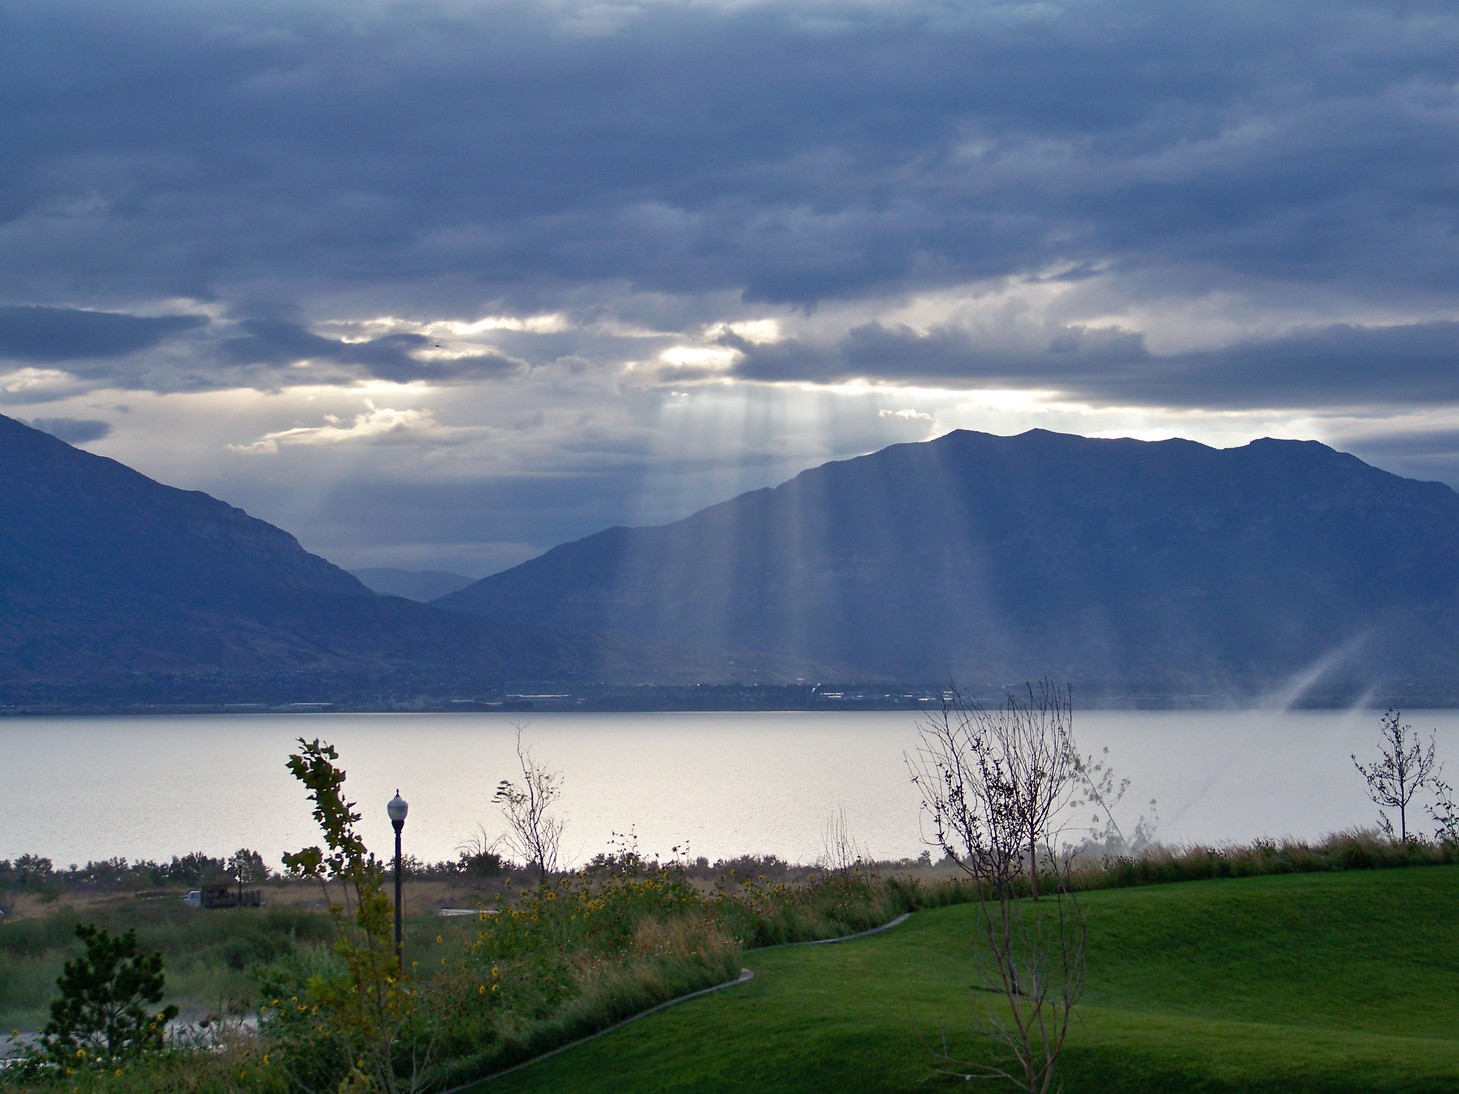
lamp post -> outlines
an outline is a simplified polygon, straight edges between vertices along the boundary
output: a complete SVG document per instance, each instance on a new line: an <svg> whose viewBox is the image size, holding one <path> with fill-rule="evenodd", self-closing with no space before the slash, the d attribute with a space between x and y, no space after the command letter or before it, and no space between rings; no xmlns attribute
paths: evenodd
<svg viewBox="0 0 1459 1094"><path fill-rule="evenodd" d="M387 811L395 833L394 877L395 897L395 945L398 973L403 973L402 940L402 888L401 865L401 842L403 826L408 812L408 804L400 795L397 788L395 796L387 805Z"/></svg>

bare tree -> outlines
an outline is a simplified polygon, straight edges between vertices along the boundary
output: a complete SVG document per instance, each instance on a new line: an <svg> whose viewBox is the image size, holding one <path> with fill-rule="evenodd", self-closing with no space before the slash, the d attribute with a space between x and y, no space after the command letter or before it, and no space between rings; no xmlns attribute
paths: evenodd
<svg viewBox="0 0 1459 1094"><path fill-rule="evenodd" d="M501 807L508 829L502 840L512 854L535 871L541 883L557 868L564 822L549 812L561 793L562 775L560 771L543 767L533 759L530 748L523 742L521 725L516 725L516 752L521 772L521 783L502 778L492 799Z"/></svg>
<svg viewBox="0 0 1459 1094"><path fill-rule="evenodd" d="M1148 802L1148 813L1141 813L1128 836L1116 818L1115 813L1130 786L1129 778L1117 778L1108 758L1109 750L1106 745L1099 755L1076 757L1076 791L1070 803L1071 810L1092 809L1088 827L1085 831L1085 845L1089 850L1101 852L1107 865L1113 855L1132 855L1140 852L1154 842L1159 823L1157 803L1153 797Z"/></svg>
<svg viewBox="0 0 1459 1094"><path fill-rule="evenodd" d="M820 866L831 873L848 874L867 860L867 854L851 834L844 807L840 806L829 818L823 832L823 853Z"/></svg>
<svg viewBox="0 0 1459 1094"><path fill-rule="evenodd" d="M1075 748L1072 732L1072 691L1044 681L1027 687L1024 697L1009 691L1000 707L989 710L952 688L940 711L922 727L921 770L913 772L934 825L936 845L946 851L949 836L960 853L973 857L975 876L1015 876L1025 862L1032 896L1039 897L1038 868L1041 850L1049 850L1050 826L1062 808L1073 803L1084 767ZM988 803L996 803L998 817L987 817Z"/></svg>
<svg viewBox="0 0 1459 1094"><path fill-rule="evenodd" d="M1352 761L1365 782L1369 796L1380 809L1398 809L1400 840L1407 842L1406 809L1414 796L1422 787L1431 786L1447 791L1447 786L1441 782L1442 765L1437 762L1435 738L1433 733L1425 750L1411 726L1401 723L1401 712L1390 709L1382 718L1379 744L1380 758L1376 763L1363 764L1352 754ZM1380 814L1380 823L1390 838L1394 830L1391 820L1386 814Z"/></svg>
<svg viewBox="0 0 1459 1094"><path fill-rule="evenodd" d="M1046 682L1028 688L1026 701L1010 693L1000 708L989 712L954 690L939 714L921 725L919 748L905 759L933 832L928 840L970 875L981 912L977 965L985 987L1003 995L1006 1017L991 1018L992 1033L1012 1052L1015 1063L1010 1067L955 1060L944 1048L943 1061L983 1076L1001 1077L1035 1094L1053 1089L1055 1070L1084 983L1086 936L1084 917L1069 881L1069 861L1054 854L1051 827L1060 809L1071 802L1079 766L1072 738L1072 696ZM1040 851L1055 881L1050 908L1017 899L1013 885L1026 866L1032 892L1036 897Z"/></svg>

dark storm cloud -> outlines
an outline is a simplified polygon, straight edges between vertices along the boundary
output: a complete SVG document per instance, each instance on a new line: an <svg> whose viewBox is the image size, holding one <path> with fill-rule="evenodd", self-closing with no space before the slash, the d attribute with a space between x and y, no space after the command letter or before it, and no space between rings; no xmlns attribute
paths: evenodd
<svg viewBox="0 0 1459 1094"><path fill-rule="evenodd" d="M1303 282L1434 300L1459 284L1453 248L1459 17L1440 4L1207 4L1122 0L1060 4L671 5L477 4L184 4L155 0L127 13L93 1L10 8L0 58L0 134L8 159L0 190L1 291L69 292L120 281L161 294L210 297L273 284L281 294L346 288L366 298L538 302L565 286L609 282L668 293L734 291L749 299L802 305L1098 262L1132 277L1157 269L1160 292L1199 292L1213 280Z"/></svg>
<svg viewBox="0 0 1459 1094"><path fill-rule="evenodd" d="M1119 330L1071 327L1042 331L1034 344L1009 347L1006 339L946 326L923 332L873 323L855 329L836 344L815 346L793 341L758 346L730 336L720 341L741 354L731 373L743 379L776 382L842 382L855 379L879 378L929 386L975 388L1043 388L1096 403L1231 410L1291 406L1318 408L1393 407L1459 403L1459 323L1443 322L1364 329L1338 324L1261 340L1248 340L1214 350L1160 356L1149 352L1141 335Z"/></svg>
<svg viewBox="0 0 1459 1094"><path fill-rule="evenodd" d="M102 439L111 434L112 426L105 421L90 419L56 418L33 418L26 423L73 445L78 445Z"/></svg>
<svg viewBox="0 0 1459 1094"><path fill-rule="evenodd" d="M406 407L440 428L387 434L318 424L360 413L339 402L307 412L285 399L259 401L236 451L270 442L300 466L325 459L321 429L353 458L370 438L405 436L443 446L469 428L509 429L493 451L558 430L602 444L596 467L661 438L660 384L709 385L724 376L718 359L656 355L740 319L779 321L785 342L722 339L741 389L862 379L933 387L1039 389L1101 407L1318 412L1458 404L1459 184L1459 12L1449 3L1153 0L617 3L612 0L452 0L367 4L355 0L51 1L3 7L0 46L0 400L23 407L108 387L159 392L420 381L457 387ZM571 510L571 482L582 481L592 519L617 524L634 485L565 478L550 500L526 481L524 502ZM482 326L452 341L455 321L553 315L541 329ZM466 387L527 374L502 401ZM781 444L774 436L745 442L726 463ZM868 429L836 456L885 438ZM1000 324L997 300L1028 309ZM1391 438L1392 451L1445 460ZM81 399L52 413L90 414Z"/></svg>
<svg viewBox="0 0 1459 1094"><path fill-rule="evenodd" d="M434 347L430 338L412 333L390 334L362 341L348 341L321 337L295 323L279 319L249 319L237 324L243 333L221 341L220 350L225 357L241 365L261 365L279 369L325 361L339 367L334 378L371 378L403 383L422 380L444 383L506 376L525 370L526 364L500 353L486 352L455 358L423 357L418 355ZM294 384L321 377L319 371L296 373L290 378Z"/></svg>
<svg viewBox="0 0 1459 1094"><path fill-rule="evenodd" d="M1436 322L1381 328L1357 328L1343 324L1295 332L1279 338L1241 342L1221 349L1171 357L1158 366L1124 376L1117 389L1133 399L1149 404L1230 409L1295 406L1344 409L1459 406L1459 322Z"/></svg>
<svg viewBox="0 0 1459 1094"><path fill-rule="evenodd" d="M720 343L742 354L731 372L740 378L773 382L799 381L840 382L855 379L878 378L925 385L985 387L1036 386L1067 382L1097 367L1104 376L1149 359L1140 335L1114 330L1064 327L1037 335L1037 346L1008 347L1006 340L944 325L922 333L903 325L887 326L875 321L852 329L845 338L831 346L814 346L792 341L758 346L731 335L720 338Z"/></svg>
<svg viewBox="0 0 1459 1094"><path fill-rule="evenodd" d="M44 306L0 305L0 358L46 363L121 356L152 347L174 335L206 325L206 319L182 315L143 317L119 313Z"/></svg>

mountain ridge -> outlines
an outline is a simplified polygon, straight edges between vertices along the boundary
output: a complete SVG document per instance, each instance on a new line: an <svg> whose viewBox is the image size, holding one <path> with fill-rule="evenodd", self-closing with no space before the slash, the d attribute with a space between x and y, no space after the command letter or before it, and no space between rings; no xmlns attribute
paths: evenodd
<svg viewBox="0 0 1459 1094"><path fill-rule="evenodd" d="M1138 680L1177 690L1218 688L1247 695L1345 650L1344 669L1355 682L1444 677L1459 643L1458 495L1442 484L1403 479L1314 441L1261 440L1229 450L1183 440L1092 439L1034 429L1012 438L962 431L808 469L781 485L751 492L658 528L610 529L551 551L434 603L500 620L521 619L528 607L542 621L600 632L712 641L849 664L871 679L1016 680L1050 674L1089 683Z"/></svg>
<svg viewBox="0 0 1459 1094"><path fill-rule="evenodd" d="M309 691L312 698L345 691L388 706L389 694L482 695L517 689L838 683L994 687L1046 676L1074 683L1084 693L1213 696L1248 702L1298 678L1323 677L1349 698L1377 693L1455 696L1451 667L1459 652L1459 494L1442 484L1403 479L1314 441L1261 440L1224 450L1185 440L1090 439L1036 429L1010 438L966 430L825 464L654 528L609 527L425 605L377 594L282 531L206 494L168 487L0 415L0 693L55 685L110 695L146 678L190 694Z"/></svg>
<svg viewBox="0 0 1459 1094"><path fill-rule="evenodd" d="M209 495L163 485L115 461L83 451L17 421L0 418L0 664L0 697L65 688L68 695L187 694L321 696L345 688L371 702L388 693L491 694L504 688L601 679L633 680L643 658L673 683L726 679L742 661L778 681L775 659L697 649L659 650L651 643L623 641L526 623L504 625L391 596L379 596L337 566L304 550L293 536Z"/></svg>

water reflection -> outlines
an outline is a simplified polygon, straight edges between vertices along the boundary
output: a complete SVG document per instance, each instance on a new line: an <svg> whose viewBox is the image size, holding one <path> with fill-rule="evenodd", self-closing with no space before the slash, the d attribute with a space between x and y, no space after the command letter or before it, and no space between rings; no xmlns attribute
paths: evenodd
<svg viewBox="0 0 1459 1094"><path fill-rule="evenodd" d="M500 778L513 773L516 722L523 722L536 759L564 772L565 853L578 862L607 847L613 833L636 832L643 851L663 853L687 841L693 854L717 858L752 852L811 862L822 855L827 821L843 808L851 835L877 858L914 857L921 849L917 803L901 757L916 744L917 718L907 713L758 713L750 714L310 715L0 720L8 784L0 859L36 852L62 866L115 856L162 859L196 850L223 856L243 847L258 849L273 866L284 851L317 842L309 804L283 765L297 737L321 737L340 747L349 794L362 807L364 835L379 850L394 839L383 807L398 786L412 804L406 851L427 860L450 859L479 825L500 829L490 796ZM1373 823L1377 816L1348 757L1375 759L1380 710L1339 712L1075 711L1075 732L1085 753L1108 746L1110 763L1131 782L1120 823L1129 826L1155 797L1164 841L1218 843L1265 836L1315 839L1331 831ZM1406 711L1403 719L1424 735L1436 728L1440 755L1459 766L1459 711Z"/></svg>

